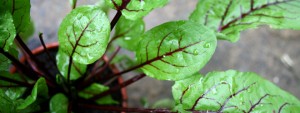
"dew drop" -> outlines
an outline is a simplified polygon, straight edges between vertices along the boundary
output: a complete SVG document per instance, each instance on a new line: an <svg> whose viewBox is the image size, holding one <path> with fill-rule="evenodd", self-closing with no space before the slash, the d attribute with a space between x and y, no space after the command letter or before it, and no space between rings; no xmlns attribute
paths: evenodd
<svg viewBox="0 0 300 113"><path fill-rule="evenodd" d="M193 52L194 55L198 55L199 53L197 49L196 48Z"/></svg>
<svg viewBox="0 0 300 113"><path fill-rule="evenodd" d="M204 48L210 48L211 44L210 43L206 43L205 45L204 43Z"/></svg>
<svg viewBox="0 0 300 113"><path fill-rule="evenodd" d="M131 40L131 37L126 37L123 39L127 40Z"/></svg>

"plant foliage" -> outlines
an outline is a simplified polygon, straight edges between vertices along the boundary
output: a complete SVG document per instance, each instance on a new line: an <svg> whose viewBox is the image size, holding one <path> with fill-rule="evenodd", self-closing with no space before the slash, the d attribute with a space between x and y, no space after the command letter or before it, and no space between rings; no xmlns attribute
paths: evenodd
<svg viewBox="0 0 300 113"><path fill-rule="evenodd" d="M96 110L126 112L249 112L294 112L300 111L300 101L292 95L252 72L241 72L233 70L211 72L203 76L198 72L209 62L217 46L217 39L221 39L236 42L239 38L240 32L251 28L255 28L261 25L267 25L277 29L293 29L300 30L300 0L200 0L195 9L188 20L170 21L157 26L149 30L145 29L144 17L156 8L165 6L170 0L103 0L95 5L77 6L77 0L69 0L72 10L62 21L58 30L58 36L59 48L47 48L44 43L42 35L38 35L44 48L44 53L34 55L27 46L23 40L31 36L34 31L34 24L30 16L30 0L0 0L0 7L0 113L25 113L40 112L63 113L79 112ZM123 100L116 100L121 94L121 89L141 79L146 76L152 77L159 80L171 80L175 82L172 88L173 100L161 100L154 104L152 108L123 108ZM118 77L135 70L142 74L134 75L122 83L117 82ZM135 58L125 55L119 55L120 48L124 48L135 54ZM109 7L118 11L110 23L109 16ZM18 49L28 59L24 62L18 61ZM119 72L110 64L115 64L124 69ZM111 32L115 27L114 35L110 36ZM8 70L16 70L12 74ZM47 60L40 61L39 57ZM170 109L163 109L159 107L165 107ZM47 54L47 59L42 55Z"/></svg>
<svg viewBox="0 0 300 113"><path fill-rule="evenodd" d="M280 29L295 29L300 30L300 13L298 12L300 9L300 0L224 0L226 1L220 0L199 0L197 7L190 17L190 20L203 24L218 32L226 36L222 36L223 39L228 40L232 42L236 42L239 38L240 32L250 28L255 28L261 25L268 25L273 28Z"/></svg>
<svg viewBox="0 0 300 113"><path fill-rule="evenodd" d="M196 74L192 77L180 81L176 81L172 89L173 95L176 102L176 107L174 108L180 112L193 111L199 111L222 112L274 112L291 112L300 110L300 101L295 97L279 88L270 82L264 79L258 75L254 73L250 72L241 72L233 70L229 70L224 72L211 72L204 76Z"/></svg>

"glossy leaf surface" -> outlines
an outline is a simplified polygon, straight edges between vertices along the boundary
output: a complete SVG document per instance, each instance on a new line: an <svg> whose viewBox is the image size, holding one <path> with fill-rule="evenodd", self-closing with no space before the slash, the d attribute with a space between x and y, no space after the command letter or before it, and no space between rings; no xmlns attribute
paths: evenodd
<svg viewBox="0 0 300 113"><path fill-rule="evenodd" d="M81 6L83 7L78 7L65 17L60 26L58 34L58 40L60 44L59 48L69 56L72 56L74 61L83 64L89 64L94 62L100 58L104 53L106 49L108 41L110 30L110 24L107 16L99 7L89 6Z"/></svg>
<svg viewBox="0 0 300 113"><path fill-rule="evenodd" d="M99 84L95 83L92 84L88 87L82 91L80 93L79 91L79 96L86 99L92 98L92 97L105 91L109 90L109 87ZM97 100L96 101L97 104L118 104L118 102L114 100L113 99L110 95L103 97Z"/></svg>
<svg viewBox="0 0 300 113"><path fill-rule="evenodd" d="M122 15L126 17L127 19L134 20L139 19L146 15L154 9L160 7L161 7L167 4L169 0L105 0L107 4L108 4L112 7L116 9L122 9ZM125 4L122 2L130 2L127 5L127 7L123 8L122 4Z"/></svg>
<svg viewBox="0 0 300 113"><path fill-rule="evenodd" d="M136 50L139 42L141 38L140 36L144 33L145 29L145 24L143 20L144 19L138 19L133 21L131 20L126 19L125 17L121 17L116 26L115 31L116 29L115 34L114 38L115 38L117 42L120 46L129 50L132 51Z"/></svg>
<svg viewBox="0 0 300 113"><path fill-rule="evenodd" d="M3 113L31 113L35 112L40 109L40 107L36 105L38 104L33 104L29 106L24 109L19 110L18 108L17 110L17 106L24 102L24 100L20 99L16 100L12 100L9 96L6 95L4 90L2 89L0 89L0 109L1 107L0 112Z"/></svg>
<svg viewBox="0 0 300 113"><path fill-rule="evenodd" d="M300 101L295 97L279 88L270 82L262 78L258 75L254 73L250 72L240 72L232 70L222 72L211 72L204 76L197 74L190 78L179 81L176 81L172 89L173 96L176 102L176 108L179 112L196 111L223 112L262 112L260 113L275 112L289 113L291 112L300 110Z"/></svg>
<svg viewBox="0 0 300 113"><path fill-rule="evenodd" d="M215 35L212 30L202 25L193 22L187 21L177 21L175 22L169 22L156 27L146 32L142 37L142 39L136 52L137 61L140 63L145 74L151 77L162 80L178 80L183 79L190 76L201 69L209 60L214 52L216 48L216 39Z"/></svg>
<svg viewBox="0 0 300 113"><path fill-rule="evenodd" d="M50 113L67 113L68 111L68 99L64 94L60 93L56 94L51 98L49 105L50 107L49 106L50 110Z"/></svg>
<svg viewBox="0 0 300 113"><path fill-rule="evenodd" d="M24 102L19 105L17 109L23 109L29 106L34 103L37 99L44 99L42 98L46 99L48 96L48 88L46 82L47 81L43 78L39 78L35 84L32 90L30 95L28 96L27 97L24 101Z"/></svg>
<svg viewBox="0 0 300 113"><path fill-rule="evenodd" d="M13 21L13 18L11 14L4 6L5 5L1 5L0 8L0 35L1 33L0 38L0 47L4 49L6 51L8 51L10 47L13 43L14 39L16 35L16 32Z"/></svg>
<svg viewBox="0 0 300 113"><path fill-rule="evenodd" d="M240 32L247 29L251 28L255 28L261 25L269 25L273 28L280 29L300 29L300 12L299 14L300 6L300 0L224 0L199 0L197 7L190 17L190 19L194 21L205 25L213 29L217 32L220 32L227 36L223 39L235 42L239 39Z"/></svg>
<svg viewBox="0 0 300 113"><path fill-rule="evenodd" d="M66 78L67 78L69 62L69 58L71 58L65 53L60 50L59 50L56 56L56 61L58 68L58 69L62 75ZM82 76L85 73L87 66L88 65L84 64L77 63L73 61L72 63L70 75L70 80L75 80Z"/></svg>

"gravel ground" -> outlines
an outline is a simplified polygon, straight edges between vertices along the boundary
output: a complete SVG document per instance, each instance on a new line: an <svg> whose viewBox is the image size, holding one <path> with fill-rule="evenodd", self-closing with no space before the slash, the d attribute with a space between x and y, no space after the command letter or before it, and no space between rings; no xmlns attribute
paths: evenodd
<svg viewBox="0 0 300 113"><path fill-rule="evenodd" d="M204 74L213 70L223 70L234 69L242 71L252 71L257 73L268 79L282 88L300 98L300 88L299 90L300 82L300 59L300 31L282 30L272 30L265 26L262 27L254 30L242 31L241 38L238 42L233 44L225 41L218 41L218 47L213 57L206 67L202 71ZM33 39L29 40L30 48L34 48L40 45L37 37L37 33L40 32L44 33L44 37L46 38L46 42L52 42L57 41L57 29L64 16L71 10L67 0L31 0L32 4L31 10L33 19L35 22L36 32ZM149 102L150 104L157 100L165 98L172 98L170 86L171 87L173 83L168 81L160 81L147 77L132 85L127 88L129 99L129 105L135 107L142 106L140 100L143 98ZM187 19L190 13L195 8L197 0L172 0L166 7L157 9L144 18L146 22L147 30L162 23L173 20ZM94 3L98 0L78 0L80 5Z"/></svg>

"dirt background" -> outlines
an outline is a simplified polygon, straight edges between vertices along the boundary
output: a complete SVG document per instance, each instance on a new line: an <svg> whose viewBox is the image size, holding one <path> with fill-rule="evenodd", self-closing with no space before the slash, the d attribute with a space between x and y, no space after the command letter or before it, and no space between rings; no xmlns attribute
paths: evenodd
<svg viewBox="0 0 300 113"><path fill-rule="evenodd" d="M300 31L282 30L271 30L266 25L257 29L242 32L241 38L238 42L233 44L225 41L218 41L218 46L216 51L210 62L207 65L202 71L203 74L213 70L224 70L233 69L243 71L252 71L257 73L268 79L282 88L293 94L297 97L300 98L300 40ZM28 41L31 49L41 45L37 37L37 33L40 32L44 33L44 37L47 43L57 41L57 30L63 18L71 10L68 0L31 0L32 5L31 12L32 17L35 23L36 32L33 36L33 38ZM171 90L172 82L168 81L160 81L147 77L132 85L127 88L129 99L129 105L132 107L142 106L141 101L142 99L146 100L150 104L151 104L160 99L168 98L172 98ZM157 9L144 18L147 27L145 28L149 29L162 23L173 20L181 20L186 19L196 6L197 0L172 0L166 7ZM93 4L99 0L78 0L79 5Z"/></svg>

